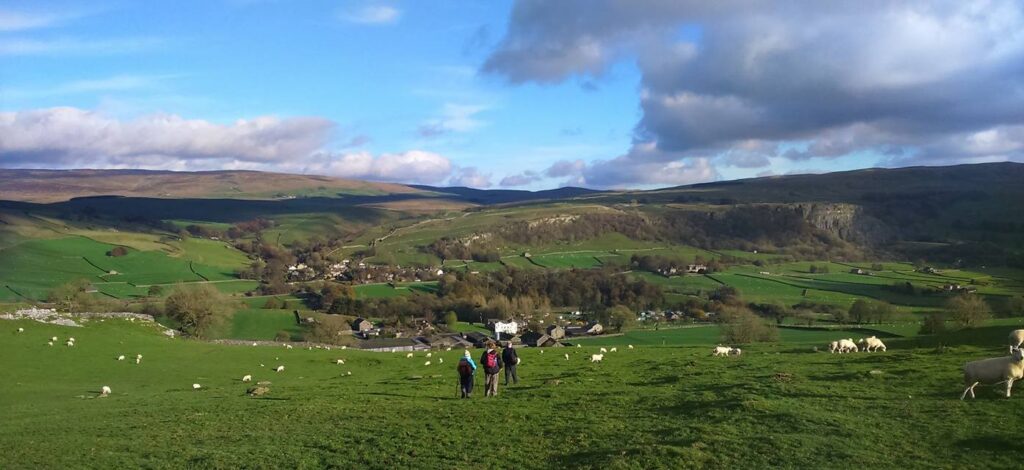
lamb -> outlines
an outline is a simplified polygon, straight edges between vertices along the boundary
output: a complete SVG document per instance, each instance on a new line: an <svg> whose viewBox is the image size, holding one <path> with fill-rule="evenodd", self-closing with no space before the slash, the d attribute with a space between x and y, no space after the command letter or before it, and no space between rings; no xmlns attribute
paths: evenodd
<svg viewBox="0 0 1024 470"><path fill-rule="evenodd" d="M630 344L631 345L626 346L629 348L627 349L633 350L634 348L634 346Z"/></svg>
<svg viewBox="0 0 1024 470"><path fill-rule="evenodd" d="M429 366L431 365L431 361L426 361L424 364L424 366Z"/></svg>
<svg viewBox="0 0 1024 470"><path fill-rule="evenodd" d="M591 355L591 362L600 362L603 360L604 354L595 354Z"/></svg>
<svg viewBox="0 0 1024 470"><path fill-rule="evenodd" d="M74 342L69 340L69 341L66 342L66 346L71 347L72 347L76 344Z"/></svg>
<svg viewBox="0 0 1024 470"><path fill-rule="evenodd" d="M201 385L197 383L193 383L192 386L193 390L199 390L201 389Z"/></svg>
<svg viewBox="0 0 1024 470"><path fill-rule="evenodd" d="M428 358L432 357L432 353L431 352L427 352L429 353L426 353L425 357Z"/></svg>
<svg viewBox="0 0 1024 470"><path fill-rule="evenodd" d="M18 333L22 333L24 332L24 328L23 327L19 327L17 331Z"/></svg>
<svg viewBox="0 0 1024 470"><path fill-rule="evenodd" d="M414 354L412 353L407 353L406 358L413 358L414 356Z"/></svg>
<svg viewBox="0 0 1024 470"><path fill-rule="evenodd" d="M57 336L53 336L51 339L52 342L56 342L58 341L58 337Z"/></svg>
<svg viewBox="0 0 1024 470"><path fill-rule="evenodd" d="M125 360L125 356L124 355L120 355L119 357L118 355L117 361L123 361Z"/></svg>
<svg viewBox="0 0 1024 470"><path fill-rule="evenodd" d="M601 349L600 347L600 353L602 353L603 354L608 352L607 349L602 347Z"/></svg>
<svg viewBox="0 0 1024 470"><path fill-rule="evenodd" d="M105 397L111 394L111 390L109 386L103 386L102 385L100 397Z"/></svg>
<svg viewBox="0 0 1024 470"><path fill-rule="evenodd" d="M439 358L438 362L441 364L445 363L444 362L444 359L443 358Z"/></svg>
<svg viewBox="0 0 1024 470"><path fill-rule="evenodd" d="M1020 348L1024 343L1024 329L1018 329L1011 332L1009 336L1010 346L1013 347Z"/></svg>
<svg viewBox="0 0 1024 470"><path fill-rule="evenodd" d="M726 356L730 354L733 350L733 348L725 346L716 346L713 350L713 356L715 357Z"/></svg>
<svg viewBox="0 0 1024 470"><path fill-rule="evenodd" d="M742 350L739 348L733 348L731 352L730 350L729 356L730 355L740 356L742 354Z"/></svg>
<svg viewBox="0 0 1024 470"><path fill-rule="evenodd" d="M344 365L345 363L346 362L342 359L337 359L336 362L336 364L340 365Z"/></svg>
<svg viewBox="0 0 1024 470"><path fill-rule="evenodd" d="M567 354L564 354L564 356L565 360L569 360L570 359L569 354L565 353Z"/></svg>
<svg viewBox="0 0 1024 470"><path fill-rule="evenodd" d="M53 342L51 341L50 340L47 344L49 345L47 346L53 346Z"/></svg>
<svg viewBox="0 0 1024 470"><path fill-rule="evenodd" d="M283 365L279 365L275 370L275 372L280 372L284 371L285 367Z"/></svg>
<svg viewBox="0 0 1024 470"><path fill-rule="evenodd" d="M876 352L880 350L885 353L886 347L884 343L875 336L871 336L862 340L864 345L864 350L868 352Z"/></svg>
<svg viewBox="0 0 1024 470"><path fill-rule="evenodd" d="M979 384L995 384L1006 383L1006 397L1010 398L1013 382L1024 378L1024 349L1013 347L1010 356L987 359L969 362L963 367L965 388L960 400L963 400L969 392L971 397L975 398L974 388Z"/></svg>
<svg viewBox="0 0 1024 470"><path fill-rule="evenodd" d="M617 348L615 347L614 347L610 349L610 352L617 352Z"/></svg>
<svg viewBox="0 0 1024 470"><path fill-rule="evenodd" d="M252 376L250 375L246 375L242 377L241 381L244 382L251 382L252 378Z"/></svg>

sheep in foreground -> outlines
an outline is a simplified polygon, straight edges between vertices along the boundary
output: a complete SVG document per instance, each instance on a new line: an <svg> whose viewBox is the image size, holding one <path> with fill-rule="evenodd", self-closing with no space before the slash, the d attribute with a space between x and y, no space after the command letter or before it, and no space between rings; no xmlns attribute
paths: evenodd
<svg viewBox="0 0 1024 470"><path fill-rule="evenodd" d="M713 357L727 356L732 352L733 348L725 346L716 346L713 350Z"/></svg>
<svg viewBox="0 0 1024 470"><path fill-rule="evenodd" d="M102 385L100 397L105 397L111 394L111 390L109 386L103 386Z"/></svg>
<svg viewBox="0 0 1024 470"><path fill-rule="evenodd" d="M117 359L117 361L124 361L126 359L124 355L119 355Z"/></svg>
<svg viewBox="0 0 1024 470"><path fill-rule="evenodd" d="M241 381L244 382L251 382L252 378L252 376L250 375L246 375L242 377Z"/></svg>
<svg viewBox="0 0 1024 470"><path fill-rule="evenodd" d="M285 369L283 365L279 365L276 369L275 367L275 372L283 372L284 370Z"/></svg>
<svg viewBox="0 0 1024 470"><path fill-rule="evenodd" d="M732 348L732 351L729 352L729 355L739 356L742 354L742 350L739 348Z"/></svg>
<svg viewBox="0 0 1024 470"><path fill-rule="evenodd" d="M856 344L852 339L842 339L838 341L839 347L839 352L841 353L858 352L859 350Z"/></svg>
<svg viewBox="0 0 1024 470"><path fill-rule="evenodd" d="M969 362L963 367L965 389L961 397L962 401L969 393L973 400L975 397L974 388L979 384L994 385L1006 382L1006 397L1010 398L1013 381L1024 379L1024 348L1011 348L1011 356L993 358Z"/></svg>
<svg viewBox="0 0 1024 470"><path fill-rule="evenodd" d="M885 353L886 349L886 346L881 340L874 336L870 336L872 337L865 338L861 340L863 349L868 352L876 352L880 350Z"/></svg>
<svg viewBox="0 0 1024 470"><path fill-rule="evenodd" d="M591 355L591 362L600 362L603 360L604 354L595 354Z"/></svg>
<svg viewBox="0 0 1024 470"><path fill-rule="evenodd" d="M1019 348L1024 344L1024 329L1018 329L1011 332L1009 336L1010 347Z"/></svg>
<svg viewBox="0 0 1024 470"><path fill-rule="evenodd" d="M832 341L831 343L830 341L828 348L830 353L835 353L839 352L839 342L837 341Z"/></svg>
<svg viewBox="0 0 1024 470"><path fill-rule="evenodd" d="M193 390L199 390L201 389L201 385L197 383L193 383L192 386Z"/></svg>

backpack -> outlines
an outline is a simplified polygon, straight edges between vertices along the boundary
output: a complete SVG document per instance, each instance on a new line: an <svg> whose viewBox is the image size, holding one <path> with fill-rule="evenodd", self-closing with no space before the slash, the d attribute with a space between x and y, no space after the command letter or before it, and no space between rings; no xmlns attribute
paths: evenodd
<svg viewBox="0 0 1024 470"><path fill-rule="evenodd" d="M485 368L492 369L497 367L497 352L493 352L486 355Z"/></svg>
<svg viewBox="0 0 1024 470"><path fill-rule="evenodd" d="M473 374L473 369L469 362L465 360L460 360L458 366L457 364L457 369L458 373L462 376L468 376Z"/></svg>

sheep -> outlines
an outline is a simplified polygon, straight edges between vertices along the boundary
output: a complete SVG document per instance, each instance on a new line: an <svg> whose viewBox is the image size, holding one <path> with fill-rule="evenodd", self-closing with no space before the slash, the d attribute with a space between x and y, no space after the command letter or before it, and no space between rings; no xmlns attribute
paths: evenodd
<svg viewBox="0 0 1024 470"><path fill-rule="evenodd" d="M607 349L602 347L599 352L603 354L607 353L608 352Z"/></svg>
<svg viewBox="0 0 1024 470"><path fill-rule="evenodd" d="M52 342L58 342L59 340L57 336L53 336L51 339Z"/></svg>
<svg viewBox="0 0 1024 470"><path fill-rule="evenodd" d="M451 348L450 346L446 348L447 349L445 350L450 352L452 350L452 346Z"/></svg>
<svg viewBox="0 0 1024 470"><path fill-rule="evenodd" d="M839 345L839 352L841 353L858 352L859 350L856 344L850 339L842 339L838 341Z"/></svg>
<svg viewBox="0 0 1024 470"><path fill-rule="evenodd" d="M340 365L344 365L345 363L346 362L342 359L337 359L336 362L336 364Z"/></svg>
<svg viewBox="0 0 1024 470"><path fill-rule="evenodd" d="M293 349L293 346L291 345L285 345L286 347L286 349Z"/></svg>
<svg viewBox="0 0 1024 470"><path fill-rule="evenodd" d="M414 356L414 354L410 352L406 354L406 358L413 358Z"/></svg>
<svg viewBox="0 0 1024 470"><path fill-rule="evenodd" d="M348 347L344 345L340 348L343 350L346 350L347 348Z"/></svg>
<svg viewBox="0 0 1024 470"><path fill-rule="evenodd" d="M65 346L72 347L76 344L72 341L67 341Z"/></svg>
<svg viewBox="0 0 1024 470"><path fill-rule="evenodd" d="M429 353L426 353L425 357L428 358L432 357L432 353L431 352L427 352Z"/></svg>
<svg viewBox="0 0 1024 470"><path fill-rule="evenodd" d="M727 356L732 352L733 348L725 346L716 346L713 350L713 357Z"/></svg>
<svg viewBox="0 0 1024 470"><path fill-rule="evenodd" d="M244 382L251 382L252 380L252 376L250 375L246 375L242 377L241 381Z"/></svg>
<svg viewBox="0 0 1024 470"><path fill-rule="evenodd" d="M540 351L540 354L544 354L544 350L542 348Z"/></svg>
<svg viewBox="0 0 1024 470"><path fill-rule="evenodd" d="M444 363L444 359L443 358L439 358L438 360L439 364L443 364Z"/></svg>
<svg viewBox="0 0 1024 470"><path fill-rule="evenodd" d="M74 342L76 341L74 337L69 337L68 341L70 342Z"/></svg>
<svg viewBox="0 0 1024 470"><path fill-rule="evenodd" d="M603 360L604 354L595 354L591 355L591 362L600 362Z"/></svg>
<svg viewBox="0 0 1024 470"><path fill-rule="evenodd" d="M830 353L834 354L835 353L840 352L841 354L839 347L839 342L837 341L832 341L831 343L830 341L828 348Z"/></svg>
<svg viewBox="0 0 1024 470"><path fill-rule="evenodd" d="M347 371L346 375L349 376L353 375L352 374L352 372L351 371Z"/></svg>
<svg viewBox="0 0 1024 470"><path fill-rule="evenodd" d="M634 346L630 344L631 345L626 346L629 348L627 349L633 350L634 348Z"/></svg>
<svg viewBox="0 0 1024 470"><path fill-rule="evenodd" d="M1009 356L979 360L966 363L963 368L965 389L961 397L962 401L969 393L973 400L975 397L974 388L979 384L995 384L1006 383L1006 397L1010 398L1013 382L1024 378L1024 349L1018 348L1013 348Z"/></svg>
<svg viewBox="0 0 1024 470"><path fill-rule="evenodd" d="M258 343L257 342L253 342L252 345L253 347L257 347L258 345Z"/></svg>
<svg viewBox="0 0 1024 470"><path fill-rule="evenodd" d="M614 347L610 349L610 352L617 352L617 348L615 347Z"/></svg>
<svg viewBox="0 0 1024 470"><path fill-rule="evenodd" d="M581 344L577 344L576 347L578 348L582 348L582 345Z"/></svg>
<svg viewBox="0 0 1024 470"><path fill-rule="evenodd" d="M424 364L424 366L429 366L431 365L431 361L426 361Z"/></svg>
<svg viewBox="0 0 1024 470"><path fill-rule="evenodd" d="M331 347L330 346L326 346L323 348L327 351L331 351Z"/></svg>
<svg viewBox="0 0 1024 470"><path fill-rule="evenodd" d="M47 344L52 347L53 346L53 342L51 341L50 340Z"/></svg>
<svg viewBox="0 0 1024 470"><path fill-rule="evenodd" d="M739 356L742 354L742 350L739 348L732 348L732 349L729 353L729 355Z"/></svg>
<svg viewBox="0 0 1024 470"><path fill-rule="evenodd" d="M564 356L565 360L569 360L570 359L569 354L565 353L567 354L564 354Z"/></svg>
<svg viewBox="0 0 1024 470"><path fill-rule="evenodd" d="M23 327L19 327L17 331L18 333L22 333L24 332L24 328Z"/></svg>
<svg viewBox="0 0 1024 470"><path fill-rule="evenodd" d="M1011 332L1009 336L1010 344L1011 347L1020 348L1024 343L1024 329L1018 329Z"/></svg>
<svg viewBox="0 0 1024 470"><path fill-rule="evenodd" d="M871 336L862 340L864 345L864 350L868 352L876 352L880 350L885 353L886 347L884 343L875 336Z"/></svg>
<svg viewBox="0 0 1024 470"><path fill-rule="evenodd" d="M100 397L105 397L111 394L111 388L108 386L103 386L102 385Z"/></svg>
<svg viewBox="0 0 1024 470"><path fill-rule="evenodd" d="M141 354L137 354L135 362L137 365L141 363L142 357L142 355Z"/></svg>
<svg viewBox="0 0 1024 470"><path fill-rule="evenodd" d="M199 390L201 389L201 385L197 383L193 383L192 386L193 390Z"/></svg>
<svg viewBox="0 0 1024 470"><path fill-rule="evenodd" d="M118 355L117 361L123 361L125 360L125 356L124 355L120 355L119 357Z"/></svg>
<svg viewBox="0 0 1024 470"><path fill-rule="evenodd" d="M275 372L283 372L285 368L283 365L280 365L275 368Z"/></svg>

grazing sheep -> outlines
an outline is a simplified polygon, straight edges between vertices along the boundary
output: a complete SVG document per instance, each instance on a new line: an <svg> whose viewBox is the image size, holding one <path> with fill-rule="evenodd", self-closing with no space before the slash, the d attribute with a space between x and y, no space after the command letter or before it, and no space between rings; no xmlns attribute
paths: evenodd
<svg viewBox="0 0 1024 470"><path fill-rule="evenodd" d="M614 347L610 349L610 352L617 352L617 348L615 347Z"/></svg>
<svg viewBox="0 0 1024 470"><path fill-rule="evenodd" d="M831 343L830 341L828 348L830 353L835 353L839 352L839 342L837 341L832 341Z"/></svg>
<svg viewBox="0 0 1024 470"><path fill-rule="evenodd" d="M345 363L346 362L342 359L337 359L336 362L336 364L340 365L344 365Z"/></svg>
<svg viewBox="0 0 1024 470"><path fill-rule="evenodd" d="M53 342L51 341L50 340L47 344L49 345L47 346L53 346Z"/></svg>
<svg viewBox="0 0 1024 470"><path fill-rule="evenodd" d="M105 397L111 394L111 390L109 386L102 386L101 391L101 397Z"/></svg>
<svg viewBox="0 0 1024 470"><path fill-rule="evenodd" d="M341 348L342 350L346 350L347 348L348 347L343 345Z"/></svg>
<svg viewBox="0 0 1024 470"><path fill-rule="evenodd" d="M140 364L142 359L142 355L141 354L137 354L135 362L136 364Z"/></svg>
<svg viewBox="0 0 1024 470"><path fill-rule="evenodd" d="M283 365L279 365L275 370L275 372L281 372L285 369Z"/></svg>
<svg viewBox="0 0 1024 470"><path fill-rule="evenodd" d="M351 370L350 372L349 370L346 375L351 376L352 374Z"/></svg>
<svg viewBox="0 0 1024 470"><path fill-rule="evenodd" d="M880 350L885 353L886 347L884 343L875 336L871 336L862 340L863 342L863 349L868 352L876 352Z"/></svg>
<svg viewBox="0 0 1024 470"><path fill-rule="evenodd" d="M446 351L450 351L452 350L452 346L451 348L450 346L446 348Z"/></svg>
<svg viewBox="0 0 1024 470"><path fill-rule="evenodd" d="M565 353L567 354L564 354L564 356L565 360L569 360L570 359L569 354Z"/></svg>
<svg viewBox="0 0 1024 470"><path fill-rule="evenodd" d="M591 362L600 362L603 360L604 354L595 354L591 355Z"/></svg>
<svg viewBox="0 0 1024 470"><path fill-rule="evenodd" d="M17 331L18 333L22 333L24 332L24 328L23 327L19 327Z"/></svg>
<svg viewBox="0 0 1024 470"><path fill-rule="evenodd" d="M432 357L432 353L428 352L429 353L426 353L425 357L428 358Z"/></svg>
<svg viewBox="0 0 1024 470"><path fill-rule="evenodd" d="M413 358L414 356L414 354L412 353L407 353L406 358Z"/></svg>
<svg viewBox="0 0 1024 470"><path fill-rule="evenodd" d="M1012 347L1010 356L987 359L969 362L963 367L965 388L961 397L962 401L969 393L971 397L975 398L974 388L979 384L993 384L1006 383L1006 397L1010 398L1013 382L1024 378L1024 349Z"/></svg>
<svg viewBox="0 0 1024 470"><path fill-rule="evenodd" d="M201 385L197 383L193 383L192 386L193 390L199 390L201 389Z"/></svg>
<svg viewBox="0 0 1024 470"><path fill-rule="evenodd" d="M53 336L51 339L52 342L57 342L59 340L57 336Z"/></svg>
<svg viewBox="0 0 1024 470"><path fill-rule="evenodd" d="M252 344L253 348L254 347L258 346L258 343L254 342Z"/></svg>
<svg viewBox="0 0 1024 470"><path fill-rule="evenodd" d="M285 345L286 347L286 349L293 349L293 346L291 345Z"/></svg>
<svg viewBox="0 0 1024 470"><path fill-rule="evenodd" d="M729 352L729 355L739 356L742 354L742 350L739 348L732 348L732 351Z"/></svg>
<svg viewBox="0 0 1024 470"><path fill-rule="evenodd" d="M540 351L540 354L544 354L544 350L542 348Z"/></svg>
<svg viewBox="0 0 1024 470"><path fill-rule="evenodd" d="M577 348L581 348L582 346L581 344L577 344L576 346Z"/></svg>
<svg viewBox="0 0 1024 470"><path fill-rule="evenodd" d="M445 363L444 362L444 359L443 358L439 358L438 362L441 364Z"/></svg>
<svg viewBox="0 0 1024 470"><path fill-rule="evenodd" d="M71 347L72 347L76 344L74 342L69 340L69 341L66 342L66 346Z"/></svg>
<svg viewBox="0 0 1024 470"><path fill-rule="evenodd" d="M634 346L630 344L631 345L626 346L631 350L634 349Z"/></svg>
<svg viewBox="0 0 1024 470"><path fill-rule="evenodd" d="M725 346L716 346L713 350L713 357L727 356L732 352L733 348Z"/></svg>
<svg viewBox="0 0 1024 470"><path fill-rule="evenodd" d="M252 376L250 375L246 375L242 377L241 381L244 382L251 382L252 378Z"/></svg>
<svg viewBox="0 0 1024 470"><path fill-rule="evenodd" d="M607 349L602 347L601 349L600 347L600 353L602 353L603 354L608 352Z"/></svg>
<svg viewBox="0 0 1024 470"><path fill-rule="evenodd" d="M431 361L426 361L424 364L424 366L429 366L431 365Z"/></svg>
<svg viewBox="0 0 1024 470"><path fill-rule="evenodd" d="M120 355L119 357L118 355L117 361L123 361L125 360L125 356L124 355Z"/></svg>
<svg viewBox="0 0 1024 470"><path fill-rule="evenodd" d="M841 353L858 352L859 350L856 344L850 339L842 339L838 341L839 347L839 352Z"/></svg>
<svg viewBox="0 0 1024 470"><path fill-rule="evenodd" d="M1024 329L1018 329L1011 332L1009 336L1010 346L1014 347L1019 348L1024 344Z"/></svg>
<svg viewBox="0 0 1024 470"><path fill-rule="evenodd" d="M76 341L74 337L69 337L68 341L70 342L74 342Z"/></svg>

